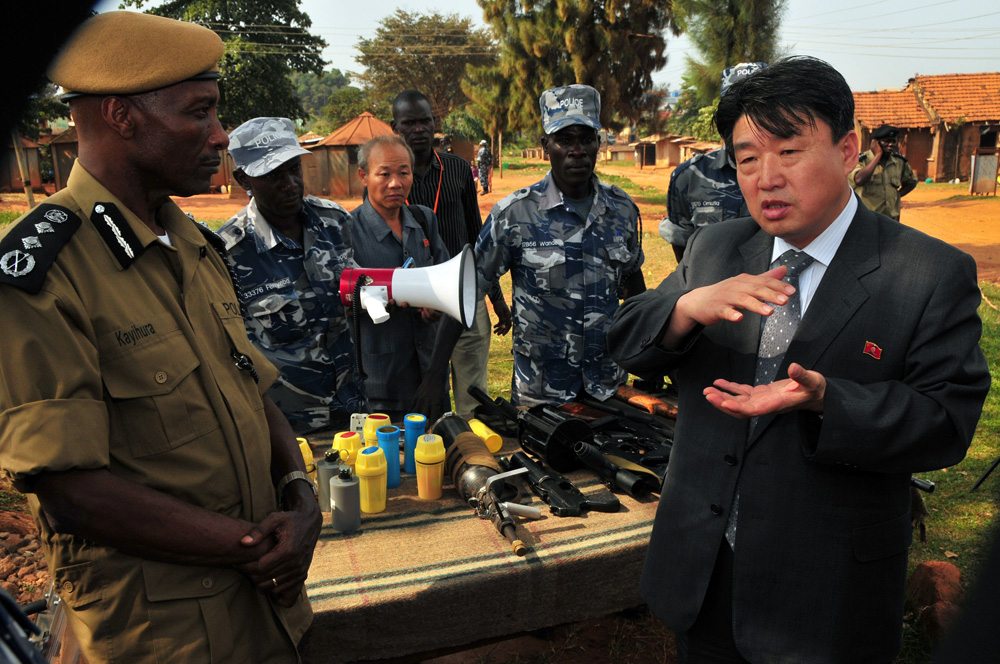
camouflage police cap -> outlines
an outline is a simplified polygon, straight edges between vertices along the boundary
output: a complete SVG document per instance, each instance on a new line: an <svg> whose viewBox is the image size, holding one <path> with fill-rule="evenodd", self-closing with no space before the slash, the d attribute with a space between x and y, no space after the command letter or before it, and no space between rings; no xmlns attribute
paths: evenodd
<svg viewBox="0 0 1000 664"><path fill-rule="evenodd" d="M83 95L137 94L151 91L189 80L213 80L218 78L218 62L225 50L221 38L212 30L196 24L132 11L114 11L95 15L84 22L72 35L48 69L48 78L65 90L64 100Z"/></svg>
<svg viewBox="0 0 1000 664"><path fill-rule="evenodd" d="M259 177L265 175L295 157L311 153L299 145L292 121L288 118L276 117L259 117L247 121L235 129L230 135L229 151L234 160L237 169L252 177Z"/></svg>
<svg viewBox="0 0 1000 664"><path fill-rule="evenodd" d="M600 95L592 86L579 84L550 88L543 92L539 99L543 130L546 135L552 134L566 127L579 124L600 130Z"/></svg>
<svg viewBox="0 0 1000 664"><path fill-rule="evenodd" d="M733 85L745 79L753 74L763 70L767 68L767 63L761 62L744 62L725 69L722 74L720 92L720 97L725 95Z"/></svg>
<svg viewBox="0 0 1000 664"><path fill-rule="evenodd" d="M893 125L883 124L872 132L872 138L877 140L882 139L894 140L898 139L899 129Z"/></svg>

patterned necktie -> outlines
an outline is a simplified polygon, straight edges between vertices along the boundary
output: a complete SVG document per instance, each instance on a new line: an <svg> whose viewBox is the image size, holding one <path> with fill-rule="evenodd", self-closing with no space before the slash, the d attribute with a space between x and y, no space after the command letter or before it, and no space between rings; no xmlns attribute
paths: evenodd
<svg viewBox="0 0 1000 664"><path fill-rule="evenodd" d="M777 371L794 336L801 318L801 302L798 287L799 276L815 260L808 254L790 249L786 251L772 264L771 269L784 265L789 268L783 280L797 289L783 306L774 305L774 311L764 319L759 346L754 385L768 384L775 379ZM729 515L725 533L725 537L731 548L735 549L735 538L739 504L739 491L737 490ZM758 420L755 416L751 419L749 431L752 435Z"/></svg>

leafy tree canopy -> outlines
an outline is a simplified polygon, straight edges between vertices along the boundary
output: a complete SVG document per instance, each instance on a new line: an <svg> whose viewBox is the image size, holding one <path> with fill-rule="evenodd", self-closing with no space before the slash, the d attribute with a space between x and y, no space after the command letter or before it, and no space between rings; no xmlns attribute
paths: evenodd
<svg viewBox="0 0 1000 664"><path fill-rule="evenodd" d="M329 133L366 111L372 111L367 94L359 88L352 86L346 86L336 90L328 97L328 102L323 108L320 121L316 124L313 130L323 134Z"/></svg>
<svg viewBox="0 0 1000 664"><path fill-rule="evenodd" d="M337 69L329 69L317 74L310 72L291 72L290 79L304 111L313 120L321 118L325 107L333 94L350 84L350 77Z"/></svg>
<svg viewBox="0 0 1000 664"><path fill-rule="evenodd" d="M471 20L454 14L445 15L435 12L423 14L399 10L382 20L373 39L359 39L355 47L362 54L356 59L366 70L358 78L365 85L374 105L386 108L396 94L407 89L418 89L430 99L435 116L443 118L467 100L459 84L467 65L480 66L496 62L497 51L488 31L473 28Z"/></svg>
<svg viewBox="0 0 1000 664"><path fill-rule="evenodd" d="M280 116L304 120L306 113L295 92L290 76L293 71L321 73L323 64L320 51L327 45L323 39L308 32L312 20L299 8L300 0L243 0L237 3L226 0L170 0L149 9L150 13L198 23L215 31L226 42L226 51L220 66L222 77L220 83L221 99L219 116L224 126L233 127L255 116ZM125 6L144 7L148 0L122 0Z"/></svg>
<svg viewBox="0 0 1000 664"><path fill-rule="evenodd" d="M537 100L544 88L580 82L595 87L602 96L602 124L614 129L622 127L622 119L635 124L642 112L634 103L652 88L652 73L666 65L665 31L678 32L673 20L672 3L659 0L478 0L486 20L501 37L501 74L509 83L509 101L506 120L509 128L538 132L540 127Z"/></svg>
<svg viewBox="0 0 1000 664"><path fill-rule="evenodd" d="M719 137L712 126L705 137L704 109L715 107L720 90L722 72L726 67L742 62L757 61L770 62L777 57L777 35L786 0L674 0L674 6L679 25L684 29L698 53L698 57L687 59L681 94L670 125L674 131L693 135L709 140Z"/></svg>

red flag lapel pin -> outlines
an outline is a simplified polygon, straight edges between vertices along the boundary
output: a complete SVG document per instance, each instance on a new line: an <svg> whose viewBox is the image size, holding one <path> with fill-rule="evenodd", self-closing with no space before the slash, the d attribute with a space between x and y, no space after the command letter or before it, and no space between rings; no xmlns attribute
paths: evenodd
<svg viewBox="0 0 1000 664"><path fill-rule="evenodd" d="M867 340L864 345L863 353L877 360L881 359L882 352L882 348L873 342Z"/></svg>

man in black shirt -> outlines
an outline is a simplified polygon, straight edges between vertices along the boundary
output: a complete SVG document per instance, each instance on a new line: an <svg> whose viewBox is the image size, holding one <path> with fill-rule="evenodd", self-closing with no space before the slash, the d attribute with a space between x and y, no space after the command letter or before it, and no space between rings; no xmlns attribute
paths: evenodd
<svg viewBox="0 0 1000 664"><path fill-rule="evenodd" d="M465 244L474 246L482 225L470 164L459 156L433 149L435 122L430 101L417 90L407 90L398 94L392 105L394 131L404 139L414 153L413 183L408 203L425 205L434 211L439 223L439 232L450 254L455 256ZM478 305L474 326L463 333L451 357L453 387L456 413L469 418L476 403L466 392L472 384L486 391L486 378L490 339L490 320L482 301ZM498 287L488 293L498 320L493 330L500 335L508 333L511 326L511 312Z"/></svg>

